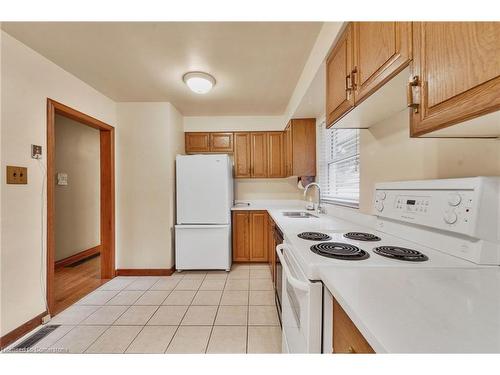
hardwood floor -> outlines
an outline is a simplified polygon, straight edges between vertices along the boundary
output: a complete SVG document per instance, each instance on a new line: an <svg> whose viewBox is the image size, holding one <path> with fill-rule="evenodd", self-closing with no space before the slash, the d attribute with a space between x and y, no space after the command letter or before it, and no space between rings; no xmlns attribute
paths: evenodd
<svg viewBox="0 0 500 375"><path fill-rule="evenodd" d="M55 310L50 312L52 316L65 309L80 299L106 282L109 279L101 279L100 264L100 255L92 258L85 260L78 264L61 268L55 271Z"/></svg>

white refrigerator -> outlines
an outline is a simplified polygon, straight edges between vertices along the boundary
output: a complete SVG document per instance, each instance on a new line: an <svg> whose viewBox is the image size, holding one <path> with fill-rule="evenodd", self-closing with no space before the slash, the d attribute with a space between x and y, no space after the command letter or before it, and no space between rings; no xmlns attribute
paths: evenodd
<svg viewBox="0 0 500 375"><path fill-rule="evenodd" d="M230 271L231 263L231 207L233 203L233 191L232 162L228 155L219 154L215 155L176 155L176 205L177 217L175 229L175 262L177 270L208 270L213 269Z"/></svg>

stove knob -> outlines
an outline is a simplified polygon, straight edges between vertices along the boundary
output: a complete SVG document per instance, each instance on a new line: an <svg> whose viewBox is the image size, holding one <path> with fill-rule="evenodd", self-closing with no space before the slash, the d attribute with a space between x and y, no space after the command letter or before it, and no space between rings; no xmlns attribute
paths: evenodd
<svg viewBox="0 0 500 375"><path fill-rule="evenodd" d="M458 206L460 203L462 199L460 195L455 193L451 194L450 194L448 198L448 202L450 206Z"/></svg>
<svg viewBox="0 0 500 375"><path fill-rule="evenodd" d="M377 199L380 200L385 200L386 198L386 193L384 191L381 191L377 192Z"/></svg>
<svg viewBox="0 0 500 375"><path fill-rule="evenodd" d="M451 211L449 212L447 212L444 217L444 221L449 224L454 224L457 220L457 216L455 212Z"/></svg>
<svg viewBox="0 0 500 375"><path fill-rule="evenodd" d="M381 201L377 201L375 205L376 210L380 212L382 212L384 208L384 206L382 202Z"/></svg>

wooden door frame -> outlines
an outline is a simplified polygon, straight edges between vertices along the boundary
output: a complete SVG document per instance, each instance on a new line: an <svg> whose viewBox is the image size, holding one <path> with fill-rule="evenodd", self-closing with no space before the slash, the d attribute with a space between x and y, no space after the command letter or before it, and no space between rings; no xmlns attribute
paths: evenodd
<svg viewBox="0 0 500 375"><path fill-rule="evenodd" d="M61 115L96 129L100 131L100 203L101 275L101 279L110 279L114 277L116 272L115 267L115 176L114 127L56 101L48 98L47 103L47 291L47 301L49 312L53 312L55 305L54 275L55 263L55 135L55 114Z"/></svg>

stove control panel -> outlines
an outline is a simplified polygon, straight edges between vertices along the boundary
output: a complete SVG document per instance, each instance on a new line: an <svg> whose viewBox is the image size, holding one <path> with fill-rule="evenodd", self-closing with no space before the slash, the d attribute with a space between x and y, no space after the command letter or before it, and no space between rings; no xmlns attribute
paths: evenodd
<svg viewBox="0 0 500 375"><path fill-rule="evenodd" d="M462 233L469 233L476 209L474 202L474 191L469 190L453 191L440 190L436 191L417 191L395 190L382 190L377 192L374 204L374 206L378 216L386 217L428 226L461 232Z"/></svg>
<svg viewBox="0 0 500 375"><path fill-rule="evenodd" d="M500 228L491 223L498 223L500 207L500 178L476 177L460 179L396 182L391 182L377 184L374 196L374 213L380 217L454 232L478 238L483 236L494 237L488 233L498 233Z"/></svg>

